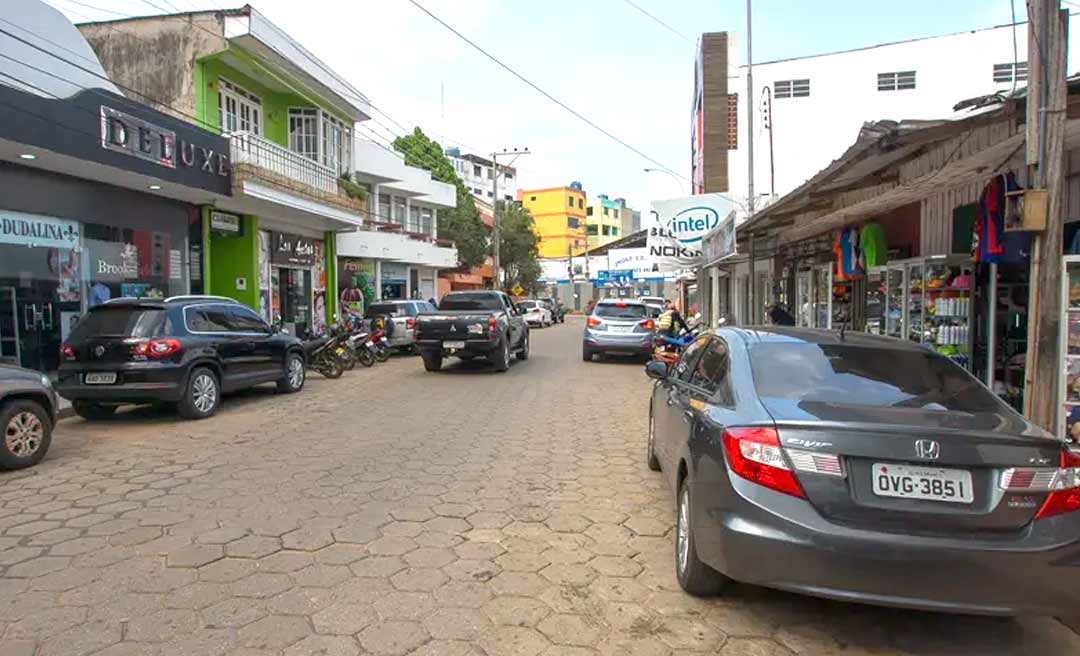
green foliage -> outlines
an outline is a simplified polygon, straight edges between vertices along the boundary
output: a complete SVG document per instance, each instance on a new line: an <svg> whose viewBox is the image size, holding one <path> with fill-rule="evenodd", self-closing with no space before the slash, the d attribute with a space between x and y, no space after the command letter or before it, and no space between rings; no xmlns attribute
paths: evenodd
<svg viewBox="0 0 1080 656"><path fill-rule="evenodd" d="M542 274L542 269L537 259L539 239L535 232L533 218L528 210L515 203L499 201L500 229L500 265L503 270L504 290L509 290L519 284L528 294L532 294L538 286L538 281Z"/></svg>
<svg viewBox="0 0 1080 656"><path fill-rule="evenodd" d="M339 183L342 189L349 198L355 199L363 201L367 199L369 191L366 185L355 182L352 178L350 173L346 172L340 175L339 179Z"/></svg>
<svg viewBox="0 0 1080 656"><path fill-rule="evenodd" d="M487 231L482 221L473 199L456 173L451 162L444 154L441 146L429 138L417 126L412 134L396 138L392 147L405 155L405 164L429 170L434 180L456 186L456 208L438 211L438 234L440 238L453 240L457 246L459 262L467 267L481 265L489 251Z"/></svg>

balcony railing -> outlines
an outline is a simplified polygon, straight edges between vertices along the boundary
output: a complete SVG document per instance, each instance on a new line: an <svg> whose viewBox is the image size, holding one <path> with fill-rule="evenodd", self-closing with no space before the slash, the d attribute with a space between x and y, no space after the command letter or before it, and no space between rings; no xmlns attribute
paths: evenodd
<svg viewBox="0 0 1080 656"><path fill-rule="evenodd" d="M297 182L307 185L330 194L338 194L337 173L332 169L253 133L245 132L234 132L229 135L233 162L239 164L250 164Z"/></svg>

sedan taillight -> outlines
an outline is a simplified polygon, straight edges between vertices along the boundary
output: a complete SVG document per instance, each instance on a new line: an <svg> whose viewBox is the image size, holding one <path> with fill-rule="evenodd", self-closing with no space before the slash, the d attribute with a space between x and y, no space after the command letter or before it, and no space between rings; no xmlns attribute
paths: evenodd
<svg viewBox="0 0 1080 656"><path fill-rule="evenodd" d="M1061 453L1061 466L1057 471L1056 475L1050 486L1050 491L1036 517L1043 518L1080 509L1080 455L1064 448Z"/></svg>
<svg viewBox="0 0 1080 656"><path fill-rule="evenodd" d="M751 427L733 427L723 431L721 438L729 466L735 474L747 480L771 489L800 498L805 498L802 488L786 463L781 447L777 431L773 428Z"/></svg>

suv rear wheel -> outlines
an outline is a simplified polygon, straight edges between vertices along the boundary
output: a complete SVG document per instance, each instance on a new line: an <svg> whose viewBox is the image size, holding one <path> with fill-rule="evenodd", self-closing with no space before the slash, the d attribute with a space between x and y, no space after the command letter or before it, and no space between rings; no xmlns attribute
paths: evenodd
<svg viewBox="0 0 1080 656"><path fill-rule="evenodd" d="M20 399L7 402L0 409L0 427L4 431L0 443L0 469L10 470L28 467L36 464L43 459L51 443L52 422L46 409L38 402Z"/></svg>
<svg viewBox="0 0 1080 656"><path fill-rule="evenodd" d="M80 417L88 421L93 421L107 419L113 416L117 408L115 405L106 405L85 401L76 400L72 402L72 408Z"/></svg>
<svg viewBox="0 0 1080 656"><path fill-rule="evenodd" d="M287 355L284 370L284 376L277 383L277 390L282 393L292 393L299 392L303 387L306 377L306 373L303 358L297 353L291 353Z"/></svg>
<svg viewBox="0 0 1080 656"><path fill-rule="evenodd" d="M217 376L209 368L199 367L192 371L183 396L178 405L179 414L183 417L189 419L204 419L215 413L220 404L220 388Z"/></svg>

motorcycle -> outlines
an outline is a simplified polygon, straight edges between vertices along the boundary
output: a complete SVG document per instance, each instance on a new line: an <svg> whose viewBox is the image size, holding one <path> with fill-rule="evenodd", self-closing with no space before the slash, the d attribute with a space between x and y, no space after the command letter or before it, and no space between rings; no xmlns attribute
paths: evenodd
<svg viewBox="0 0 1080 656"><path fill-rule="evenodd" d="M376 359L380 362L386 362L390 357L392 351L389 340L384 329L385 324L387 320L380 317L373 320L373 329L370 335L370 339L376 348L375 355Z"/></svg>
<svg viewBox="0 0 1080 656"><path fill-rule="evenodd" d="M371 340L369 333L361 331L350 335L346 341L348 347L354 355L357 362L366 367L370 367L375 364L378 349Z"/></svg>
<svg viewBox="0 0 1080 656"><path fill-rule="evenodd" d="M700 331L700 327L696 325L688 328L684 328L675 336L671 336L660 333L656 334L653 341L653 359L665 362L669 367L677 361L687 346L696 339Z"/></svg>
<svg viewBox="0 0 1080 656"><path fill-rule="evenodd" d="M308 339L303 342L303 347L306 353L309 368L316 370L325 377L333 379L339 378L343 375L345 368L344 362L337 352L342 344L342 338L324 335Z"/></svg>

